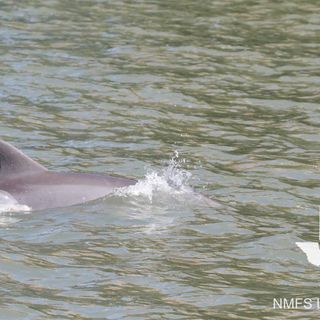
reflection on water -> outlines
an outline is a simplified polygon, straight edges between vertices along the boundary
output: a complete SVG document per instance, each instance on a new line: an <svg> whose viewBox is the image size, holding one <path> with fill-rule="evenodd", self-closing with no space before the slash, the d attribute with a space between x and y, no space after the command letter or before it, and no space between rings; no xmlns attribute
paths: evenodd
<svg viewBox="0 0 320 320"><path fill-rule="evenodd" d="M194 185L196 191L224 205L217 207L176 197L164 198L153 189L152 202L142 196L114 196L85 205L43 212L1 214L0 243L0 291L1 319L141 319L255 319L264 317L293 319L319 317L308 310L273 310L273 297L318 297L317 270L294 243L318 239L317 208L319 201L319 122L319 7L316 1L253 2L249 1L80 1L55 1L3 1L0 6L1 98L0 137L11 142L50 169L114 173L143 179L147 172L161 172L175 149L185 161L181 168L192 175L186 186Z"/></svg>

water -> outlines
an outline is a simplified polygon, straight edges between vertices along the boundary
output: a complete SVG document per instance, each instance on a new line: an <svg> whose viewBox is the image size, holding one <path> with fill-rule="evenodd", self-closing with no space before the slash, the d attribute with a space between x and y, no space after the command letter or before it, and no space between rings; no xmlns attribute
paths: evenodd
<svg viewBox="0 0 320 320"><path fill-rule="evenodd" d="M307 310L302 307L292 310L273 309L273 298L319 297L318 269L294 243L318 240L320 122L319 95L320 9L317 1L134 1L51 1L2 1L0 5L0 100L0 136L52 170L112 173L139 179L141 187L83 205L39 212L2 212L0 222L0 319L318 319L320 310ZM219 202L221 206L213 207L188 193L191 189ZM175 151L179 151L179 169L169 163Z"/></svg>

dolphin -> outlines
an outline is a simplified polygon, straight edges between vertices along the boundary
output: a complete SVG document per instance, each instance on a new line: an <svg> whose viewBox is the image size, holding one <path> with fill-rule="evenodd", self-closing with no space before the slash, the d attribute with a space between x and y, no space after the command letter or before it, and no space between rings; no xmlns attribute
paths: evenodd
<svg viewBox="0 0 320 320"><path fill-rule="evenodd" d="M18 204L27 206L34 210L40 210L75 205L103 197L113 192L115 188L123 187L135 184L136 180L127 178L90 173L62 172L52 172L48 170L40 164L33 160L9 143L0 140L0 194L8 194L14 198Z"/></svg>

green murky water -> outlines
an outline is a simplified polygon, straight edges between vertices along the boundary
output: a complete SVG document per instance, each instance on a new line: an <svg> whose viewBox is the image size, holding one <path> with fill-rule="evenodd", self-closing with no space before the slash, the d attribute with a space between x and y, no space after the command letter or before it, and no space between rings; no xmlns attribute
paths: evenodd
<svg viewBox="0 0 320 320"><path fill-rule="evenodd" d="M313 319L318 319L320 310L287 310L273 309L273 298L319 297L319 269L308 262L304 253L295 246L295 241L317 241L318 233L317 217L320 186L319 162L320 139L320 7L318 1L49 1L0 1L0 135L52 170L67 170L114 173L143 179L148 172L161 172L177 149L183 167L192 177L187 184L206 195L223 203L222 208L212 208L198 201L174 196L160 188L159 182L146 182L145 187L153 190L151 195L114 196L80 206L30 213L2 213L0 232L0 319Z"/></svg>

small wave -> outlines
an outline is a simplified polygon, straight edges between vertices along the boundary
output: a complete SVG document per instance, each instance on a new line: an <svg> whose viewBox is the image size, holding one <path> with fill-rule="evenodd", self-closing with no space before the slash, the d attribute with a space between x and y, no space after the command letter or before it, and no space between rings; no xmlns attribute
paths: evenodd
<svg viewBox="0 0 320 320"><path fill-rule="evenodd" d="M8 193L4 191L1 190L0 193L0 213L7 212L29 211L31 210L31 208L25 205L22 205L17 202L17 200Z"/></svg>

